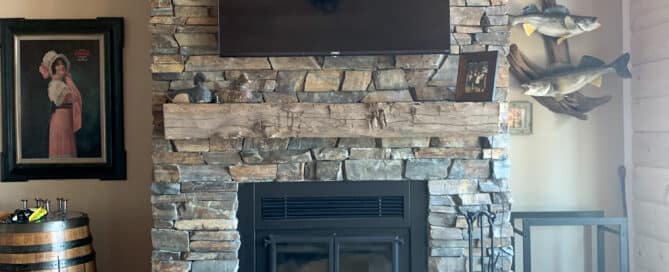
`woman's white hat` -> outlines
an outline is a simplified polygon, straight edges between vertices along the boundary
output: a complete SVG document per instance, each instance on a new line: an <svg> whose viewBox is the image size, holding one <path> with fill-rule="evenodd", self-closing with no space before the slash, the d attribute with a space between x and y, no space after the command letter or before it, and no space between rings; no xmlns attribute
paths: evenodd
<svg viewBox="0 0 669 272"><path fill-rule="evenodd" d="M66 68L69 72L70 68L70 64L71 66L69 59L63 54L58 54L56 51L52 50L47 52L44 56L42 60L42 64L44 67L48 69L49 75L53 76L52 64L59 58L62 59L65 63Z"/></svg>

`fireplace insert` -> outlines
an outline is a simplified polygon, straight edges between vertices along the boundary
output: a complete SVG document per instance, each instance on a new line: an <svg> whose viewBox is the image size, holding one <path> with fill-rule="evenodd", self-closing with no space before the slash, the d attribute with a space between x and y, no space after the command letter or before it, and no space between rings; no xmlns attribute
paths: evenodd
<svg viewBox="0 0 669 272"><path fill-rule="evenodd" d="M240 185L238 218L242 244L240 251L240 271L245 272L392 272L427 271L427 187L425 182L383 182L284 183L252 183Z"/></svg>

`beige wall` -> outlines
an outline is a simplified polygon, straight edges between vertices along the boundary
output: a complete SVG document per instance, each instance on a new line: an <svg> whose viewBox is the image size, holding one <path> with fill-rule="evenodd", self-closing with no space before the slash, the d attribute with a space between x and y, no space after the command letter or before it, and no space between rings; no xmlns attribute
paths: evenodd
<svg viewBox="0 0 669 272"><path fill-rule="evenodd" d="M588 122L552 113L529 97L522 95L517 82L513 82L510 101L532 101L534 110L533 134L529 136L512 136L510 155L512 166L511 182L515 211L595 210L605 210L608 216L617 216L621 214L620 184L616 175L617 167L624 164L623 136L622 81L614 75L607 75L602 88L586 87L585 94L593 96L610 94L614 97L608 104L591 112ZM557 0L561 4L566 5L573 14L598 16L603 25L600 30L569 40L573 62L578 62L582 55L593 55L609 63L622 53L622 33L621 4L619 0L594 0L590 1L574 0ZM588 253L584 249L584 231L574 227L543 228L533 232L533 268L546 272L559 271L590 271ZM517 43L522 51L542 66L545 61L545 52L541 38L537 35L527 38L519 26L512 31L512 43ZM512 0L512 14L518 14L525 5L540 2L533 0ZM617 258L615 246L609 246L609 266L615 264ZM613 245L616 240L608 239L609 245ZM617 271L611 266L605 271Z"/></svg>
<svg viewBox="0 0 669 272"><path fill-rule="evenodd" d="M632 271L666 271L669 266L669 219L669 160L665 157L669 149L669 123L666 118L669 114L669 92L667 88L669 81L669 52L666 47L669 42L669 6L666 0L632 0L625 12L629 13L631 26L631 46L634 57L633 62L635 74L631 88L631 126L627 128L631 135L631 153L633 157L634 171L632 204L634 214L633 255L635 266Z"/></svg>
<svg viewBox="0 0 669 272"><path fill-rule="evenodd" d="M89 213L97 256L99 271L149 271L151 248L150 236L151 216L150 204L151 164L150 156L151 148L151 88L149 67L150 59L149 53L151 40L147 27L149 12L148 1L136 0L61 0L55 1L33 0L4 0L0 9L0 18L16 17L35 18L72 18L125 17L126 34L124 73L125 79L124 89L126 144L128 163L128 181L98 181L94 180L74 181L52 181L21 183L0 183L0 210L15 209L19 200L23 198L31 199L37 196L54 199L60 195L71 199L71 208Z"/></svg>

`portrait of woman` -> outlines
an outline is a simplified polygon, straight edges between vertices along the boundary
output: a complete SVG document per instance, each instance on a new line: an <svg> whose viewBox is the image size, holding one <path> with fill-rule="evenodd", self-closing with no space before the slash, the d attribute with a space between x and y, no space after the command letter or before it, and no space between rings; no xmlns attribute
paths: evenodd
<svg viewBox="0 0 669 272"><path fill-rule="evenodd" d="M49 51L44 56L41 64L39 70L43 78L50 80L48 87L48 96L55 109L51 115L49 129L49 158L72 158L77 157L76 139L75 134L81 129L82 125L81 113L82 109L82 102L81 95L70 74L70 63L65 55L56 53L55 51Z"/></svg>
<svg viewBox="0 0 669 272"><path fill-rule="evenodd" d="M18 94L20 105L16 110L20 121L19 140L19 160L32 163L78 163L104 160L104 141L103 94L104 90L101 57L102 51L100 37L96 35L88 37L54 37L50 39L25 37L19 43L19 73L17 78L20 83Z"/></svg>
<svg viewBox="0 0 669 272"><path fill-rule="evenodd" d="M2 93L1 114L3 116L0 159L0 182L40 180L87 179L118 180L126 179L126 167L123 95L123 72L124 18L107 18L62 20L26 19L0 19L0 85Z"/></svg>

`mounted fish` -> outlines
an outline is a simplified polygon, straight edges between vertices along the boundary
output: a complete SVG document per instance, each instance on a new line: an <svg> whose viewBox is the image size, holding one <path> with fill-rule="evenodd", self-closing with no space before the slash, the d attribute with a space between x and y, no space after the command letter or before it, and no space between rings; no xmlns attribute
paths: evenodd
<svg viewBox="0 0 669 272"><path fill-rule="evenodd" d="M607 65L603 61L591 56L584 56L577 67L572 67L562 68L548 72L548 74L536 80L531 81L521 85L525 95L547 97L555 97L557 101L561 101L566 95L576 92L580 90L589 84L591 84L597 87L601 87L603 75L614 72L619 76L623 78L631 78L631 73L628 68L628 64L631 56L627 53L621 56L612 63Z"/></svg>
<svg viewBox="0 0 669 272"><path fill-rule="evenodd" d="M522 15L516 16L510 16L510 24L514 26L522 24L524 31L530 37L535 31L547 36L558 38L557 43L560 44L567 39L587 32L594 31L602 26L598 21L597 17L571 15L568 9L563 6L556 6L547 8L542 12L536 5L532 4L524 8Z"/></svg>

